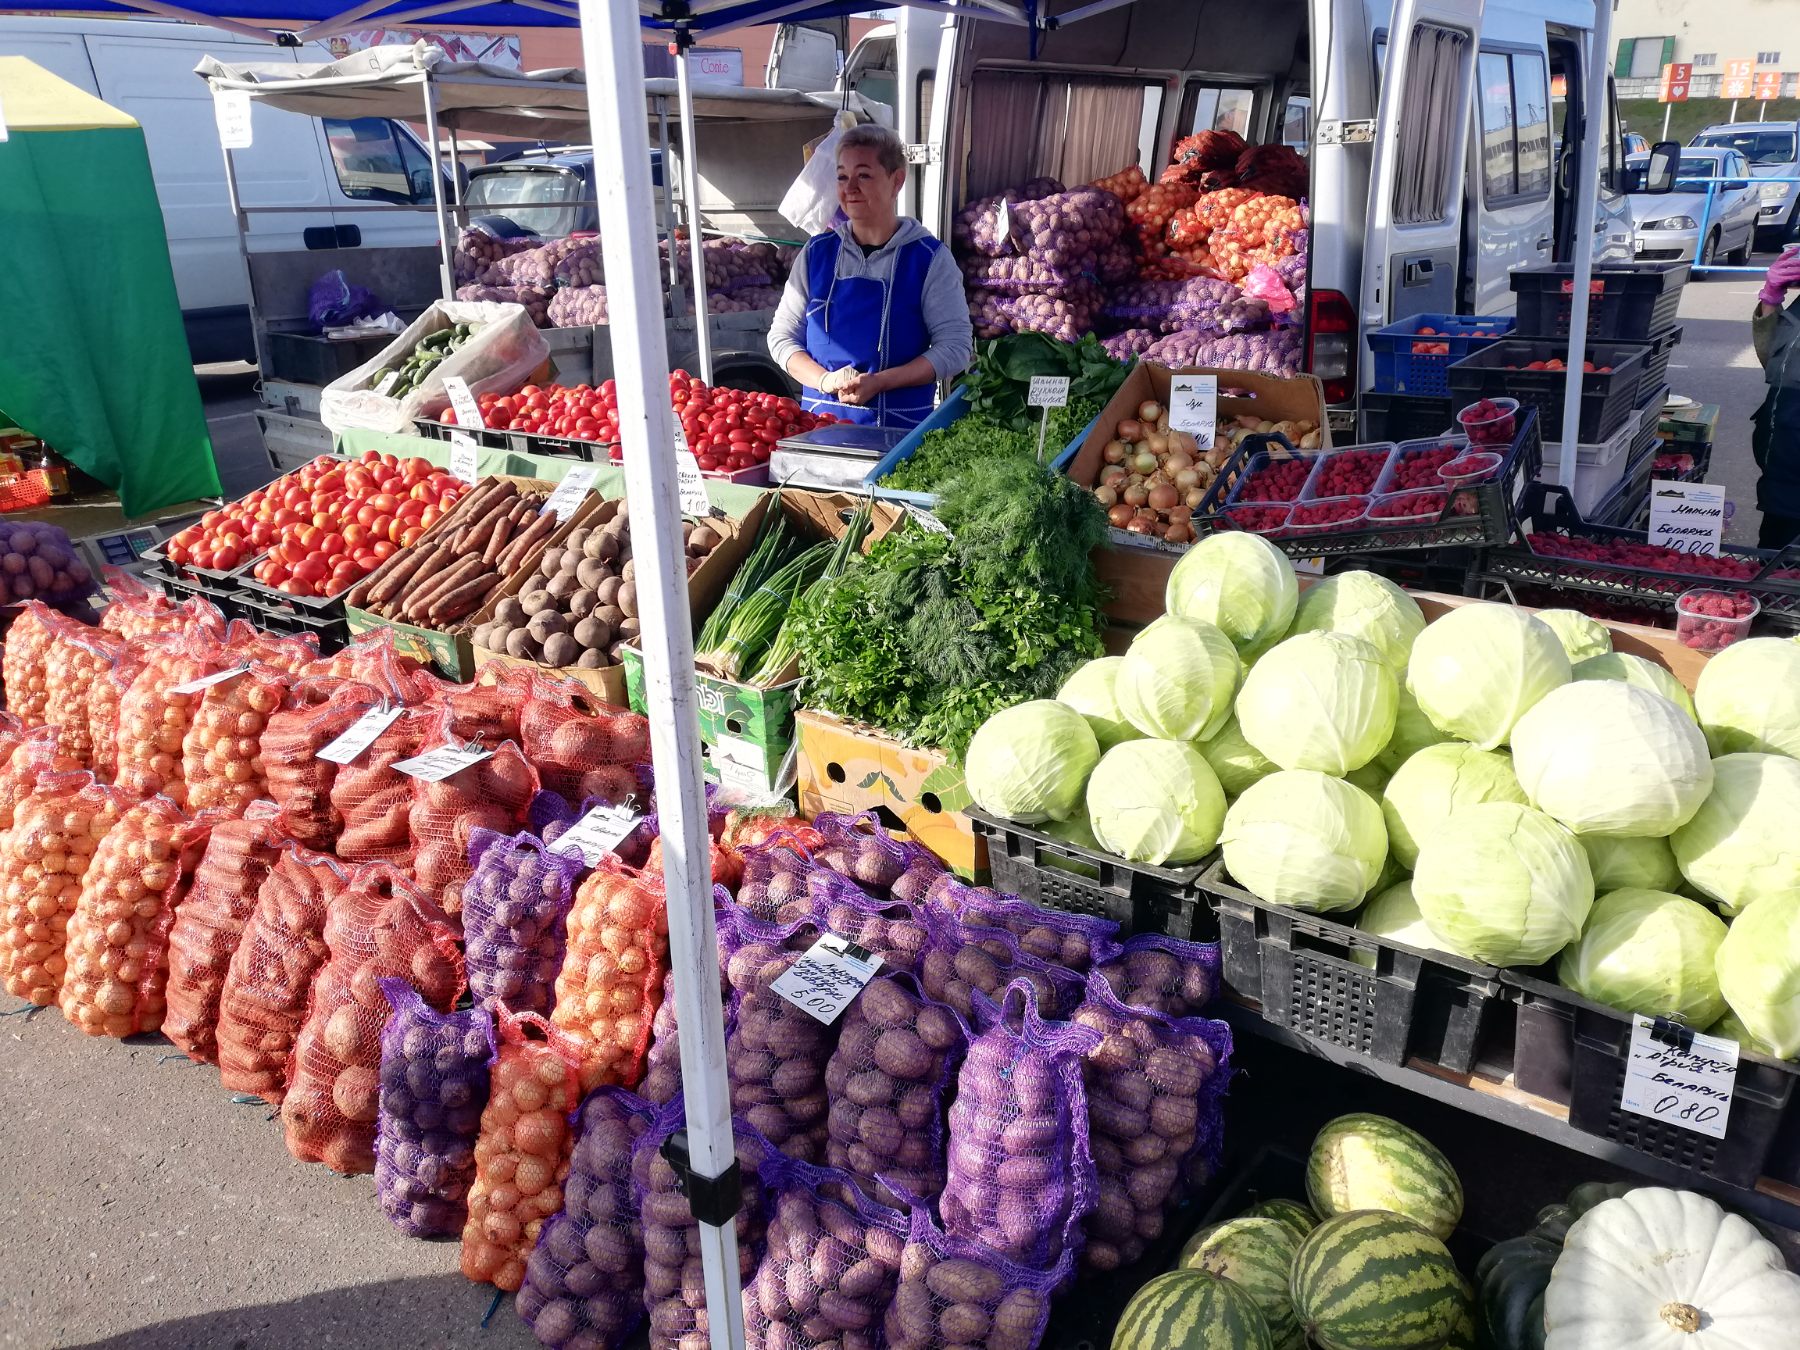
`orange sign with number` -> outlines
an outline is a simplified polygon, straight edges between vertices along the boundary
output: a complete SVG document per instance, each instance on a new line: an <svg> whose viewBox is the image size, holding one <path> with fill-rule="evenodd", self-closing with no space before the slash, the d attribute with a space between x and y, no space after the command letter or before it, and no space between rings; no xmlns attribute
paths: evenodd
<svg viewBox="0 0 1800 1350"><path fill-rule="evenodd" d="M1659 101L1664 103L1685 102L1689 97L1693 67L1691 63L1671 63L1663 65Z"/></svg>
<svg viewBox="0 0 1800 1350"><path fill-rule="evenodd" d="M1758 71L1753 78L1753 97L1758 100L1768 101L1780 98L1783 80L1783 74L1779 71Z"/></svg>
<svg viewBox="0 0 1800 1350"><path fill-rule="evenodd" d="M1734 59L1726 62L1720 97L1727 99L1751 98L1756 68L1755 61L1746 59Z"/></svg>

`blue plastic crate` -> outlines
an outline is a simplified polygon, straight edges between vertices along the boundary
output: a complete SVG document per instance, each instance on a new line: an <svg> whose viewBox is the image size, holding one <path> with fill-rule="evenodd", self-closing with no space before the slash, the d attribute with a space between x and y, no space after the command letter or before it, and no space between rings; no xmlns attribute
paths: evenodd
<svg viewBox="0 0 1800 1350"><path fill-rule="evenodd" d="M936 494L894 489L880 486L879 481L916 452L927 434L957 421L969 411L965 388L959 385L931 414L888 452L863 478L864 486L875 499L900 502L929 511L935 508ZM1049 463L1055 470L1062 471L1074 457L1099 419L1097 415L1064 447L1052 454Z"/></svg>
<svg viewBox="0 0 1800 1350"><path fill-rule="evenodd" d="M1418 396L1444 396L1450 393L1447 372L1450 364L1513 332L1515 321L1512 317L1482 318L1454 315L1416 314L1367 335L1374 362L1374 392ZM1417 342L1444 343L1448 349L1445 353L1422 353L1412 350ZM1419 329L1428 327L1437 331L1421 336Z"/></svg>

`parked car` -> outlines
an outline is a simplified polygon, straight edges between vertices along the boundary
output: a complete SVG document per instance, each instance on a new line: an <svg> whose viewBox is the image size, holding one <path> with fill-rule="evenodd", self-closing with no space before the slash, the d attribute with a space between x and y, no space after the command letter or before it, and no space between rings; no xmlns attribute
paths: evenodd
<svg viewBox="0 0 1800 1350"><path fill-rule="evenodd" d="M470 209L471 223L483 224L503 235L532 234L547 238L598 229L596 194L593 184L594 153L589 146L559 146L528 149L511 157L471 169L463 201ZM650 150L653 180L660 215L663 182L660 150Z"/></svg>
<svg viewBox="0 0 1800 1350"><path fill-rule="evenodd" d="M1753 245L1759 203L1745 156L1734 149L1684 149L1677 166L1674 192L1662 195L1634 196L1629 198L1634 223L1633 254L1638 261L1695 261L1710 265L1722 259L1735 264L1747 263ZM1627 159L1628 174L1638 177L1648 168L1648 155ZM1709 206L1708 189L1715 182L1717 187ZM1703 222L1707 233L1702 241L1700 233Z"/></svg>
<svg viewBox="0 0 1800 1350"><path fill-rule="evenodd" d="M1721 124L1704 129L1691 143L1696 147L1735 149L1747 158L1752 175L1758 178L1800 180L1800 122L1781 122ZM1800 223L1800 181L1764 182L1758 188L1759 207L1756 246L1760 249L1775 249L1793 238Z"/></svg>

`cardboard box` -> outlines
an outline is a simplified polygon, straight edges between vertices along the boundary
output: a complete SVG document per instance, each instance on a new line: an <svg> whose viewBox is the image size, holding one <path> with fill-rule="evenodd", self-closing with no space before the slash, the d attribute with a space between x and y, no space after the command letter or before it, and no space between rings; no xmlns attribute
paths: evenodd
<svg viewBox="0 0 1800 1350"><path fill-rule="evenodd" d="M799 683L797 679L763 689L696 671L695 688L700 733L705 755L704 773L710 782L756 797L785 795L786 764L793 745ZM632 646L624 651L623 673L630 708L640 713L648 712L642 653Z"/></svg>
<svg viewBox="0 0 1800 1350"><path fill-rule="evenodd" d="M888 828L904 832L964 876L980 881L987 875L986 840L977 836L962 808L969 802L961 771L949 763L941 751L906 746L887 734L809 709L796 713L798 807L809 820L822 812L853 814L873 810Z"/></svg>

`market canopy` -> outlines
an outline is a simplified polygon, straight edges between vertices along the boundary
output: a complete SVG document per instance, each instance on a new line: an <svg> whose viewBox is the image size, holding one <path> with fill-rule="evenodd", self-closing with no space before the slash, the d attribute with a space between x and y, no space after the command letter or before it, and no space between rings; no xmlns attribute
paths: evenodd
<svg viewBox="0 0 1800 1350"><path fill-rule="evenodd" d="M11 319L0 327L0 411L119 494L126 516L140 516L166 505L219 494L220 485L188 351L160 208L142 130L135 120L20 56L0 56L0 104L8 131L0 143L0 201L5 203L11 255L0 284L0 311Z"/></svg>

